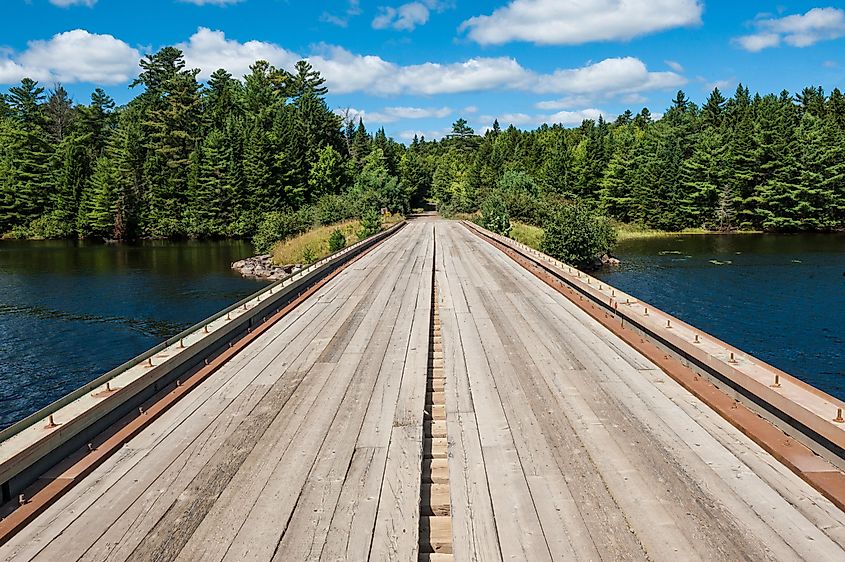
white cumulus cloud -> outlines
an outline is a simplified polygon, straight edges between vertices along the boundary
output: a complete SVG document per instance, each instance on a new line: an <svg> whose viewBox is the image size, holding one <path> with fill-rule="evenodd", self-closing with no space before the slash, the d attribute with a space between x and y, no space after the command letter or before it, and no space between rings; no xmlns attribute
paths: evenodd
<svg viewBox="0 0 845 562"><path fill-rule="evenodd" d="M598 120L600 116L606 119L615 117L602 110L594 108L586 108L586 109L567 111L561 111L551 114L546 114L506 113L495 115L485 115L480 117L480 121L492 123L494 119L499 121L500 126L505 127L512 125L519 127L535 127L544 124L559 124L572 126L581 124L586 119Z"/></svg>
<svg viewBox="0 0 845 562"><path fill-rule="evenodd" d="M378 95L389 95L412 94L430 95L478 91L499 88L509 88L516 83L523 84L532 74L519 65L513 58L474 58L454 63L438 63L428 62L420 64L403 66L387 61L376 55L359 55L337 46L322 46L317 54L309 57L308 61L326 77L330 90L337 93L364 91Z"/></svg>
<svg viewBox="0 0 845 562"><path fill-rule="evenodd" d="M735 42L744 49L753 52L758 52L764 49L778 46L783 43L795 47L808 47L821 41L837 39L845 36L845 11L837 8L828 7L826 8L814 8L803 14L790 15L779 18L760 18L752 23L758 32L735 38Z"/></svg>
<svg viewBox="0 0 845 562"><path fill-rule="evenodd" d="M373 19L372 26L375 29L383 29L392 28L398 30L410 31L419 25L424 25L428 20L430 15L428 7L420 2L411 2L413 3L403 4L397 8L389 7L380 7L380 14Z"/></svg>
<svg viewBox="0 0 845 562"><path fill-rule="evenodd" d="M596 41L625 40L663 30L700 24L703 6L701 0L513 0L505 6L494 11L489 15L476 16L465 21L461 26L461 31L467 31L470 39L485 45L507 43L513 41L525 41L537 44L560 45L570 45Z"/></svg>
<svg viewBox="0 0 845 562"><path fill-rule="evenodd" d="M200 6L209 5L222 6L234 4L244 1L245 0L178 0L183 3L188 3Z"/></svg>
<svg viewBox="0 0 845 562"><path fill-rule="evenodd" d="M6 49L0 59L0 82L9 84L18 81L25 76L38 80L72 83L79 82L89 82L101 84L112 84L125 83L136 75L138 62L141 56L138 50L110 35L93 34L85 30L77 29L54 35L51 39L30 41L25 51L17 53Z"/></svg>
<svg viewBox="0 0 845 562"><path fill-rule="evenodd" d="M408 120L432 118L444 118L450 116L454 111L448 107L428 107L430 108L401 106L399 107L386 107L379 111L373 112L351 108L336 112L342 115L347 112L356 122L360 116L366 123L385 124L393 123L402 120Z"/></svg>
<svg viewBox="0 0 845 562"><path fill-rule="evenodd" d="M597 63L574 69L555 70L552 74L539 76L537 80L537 91L542 93L549 92L562 92L574 94L593 94L614 95L672 88L683 85L686 81L680 74L673 72L651 72L641 60L632 57L606 59Z"/></svg>
<svg viewBox="0 0 845 562"><path fill-rule="evenodd" d="M305 58L326 78L328 87L333 94L357 92L380 96L417 95L426 96L500 90L563 95L563 100L544 102L540 109L561 110L588 106L591 99L604 99L678 87L687 82L679 73L650 71L643 61L633 57L613 58L579 67L540 73L523 67L516 59L508 57L477 57L455 62L423 62L418 64L400 65L375 55L357 54L337 46L318 44L310 55L295 53L274 43L255 40L243 42L227 37L224 32L201 27L186 41L175 46L183 51L188 68L200 68L199 78L206 79L217 69L224 68L237 77L243 77L256 60L266 60L277 67L292 70L296 61ZM140 55L137 49L110 35L98 35L79 29L59 34L47 41L31 41L22 53L0 49L0 81L8 83L26 75L36 79L68 82L123 83L137 75ZM381 115L403 119L412 118L413 108L395 107Z"/></svg>
<svg viewBox="0 0 845 562"><path fill-rule="evenodd" d="M93 7L97 2L99 0L50 0L50 3L56 6L62 7L81 6Z"/></svg>
<svg viewBox="0 0 845 562"><path fill-rule="evenodd" d="M201 28L186 42L175 45L184 52L187 67L200 69L200 79L206 79L216 70L222 68L239 78L249 73L249 67L258 60L265 60L278 67L290 69L300 57L296 54L272 43L253 40L243 43L227 38L223 31Z"/></svg>

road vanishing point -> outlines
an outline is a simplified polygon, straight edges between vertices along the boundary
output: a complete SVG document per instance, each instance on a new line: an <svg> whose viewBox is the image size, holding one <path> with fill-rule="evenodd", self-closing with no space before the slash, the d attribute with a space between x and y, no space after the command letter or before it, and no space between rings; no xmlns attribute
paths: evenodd
<svg viewBox="0 0 845 562"><path fill-rule="evenodd" d="M12 430L0 446L5 505L0 513L0 561L352 561L749 560L845 561L845 526L841 402L579 271L469 224L426 217L400 225L335 268L328 259L320 281L283 284L170 344ZM267 316L223 339L176 374L170 367L264 303L295 290Z"/></svg>

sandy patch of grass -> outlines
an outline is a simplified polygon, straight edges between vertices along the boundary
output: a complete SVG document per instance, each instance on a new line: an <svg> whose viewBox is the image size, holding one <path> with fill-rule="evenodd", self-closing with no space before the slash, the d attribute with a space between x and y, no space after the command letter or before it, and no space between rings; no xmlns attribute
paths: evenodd
<svg viewBox="0 0 845 562"><path fill-rule="evenodd" d="M641 225L616 223L614 226L616 227L619 241L653 238L671 238L680 235L709 235L732 234L756 234L760 233L759 231L741 230L726 232L709 230L702 228L690 228L674 232L649 228Z"/></svg>
<svg viewBox="0 0 845 562"><path fill-rule="evenodd" d="M511 221L511 225L510 238L515 240L532 248L539 250L541 244L543 239L544 233L543 229L539 227L530 225L524 223Z"/></svg>
<svg viewBox="0 0 845 562"><path fill-rule="evenodd" d="M361 228L360 220L351 220L324 226L319 226L300 235L276 243L271 252L275 264L282 265L307 265L330 255L329 246L329 238L336 229L340 229L346 239L347 247L359 241L358 234Z"/></svg>
<svg viewBox="0 0 845 562"><path fill-rule="evenodd" d="M333 232L339 229L346 239L346 247L354 244L360 240L361 222L355 219L324 226L318 226L302 234L276 243L271 251L273 262L279 265L308 265L330 255L329 240ZM382 215L382 228L386 229L404 220L403 215L393 214Z"/></svg>

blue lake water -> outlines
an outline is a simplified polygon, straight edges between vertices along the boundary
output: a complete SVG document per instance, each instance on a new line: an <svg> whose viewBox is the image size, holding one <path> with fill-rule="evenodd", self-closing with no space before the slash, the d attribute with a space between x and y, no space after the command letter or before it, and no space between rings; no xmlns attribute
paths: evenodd
<svg viewBox="0 0 845 562"><path fill-rule="evenodd" d="M254 253L250 244L242 242L149 242L138 245L107 245L70 242L0 242L0 428L13 423L204 318L261 288L262 283L241 278L230 270L230 263ZM615 251L624 264L598 274L610 283L844 400L845 394L845 235L735 235L731 236L682 236L624 242Z"/></svg>
<svg viewBox="0 0 845 562"><path fill-rule="evenodd" d="M611 284L671 314L837 397L845 399L845 235L695 235L625 241L614 252L624 262L619 267L604 270L597 275Z"/></svg>
<svg viewBox="0 0 845 562"><path fill-rule="evenodd" d="M136 245L108 245L63 241L24 242L0 241L0 428L13 423L177 333L261 288L262 283L245 279L230 270L230 263L253 254L251 245L244 242L147 242Z"/></svg>

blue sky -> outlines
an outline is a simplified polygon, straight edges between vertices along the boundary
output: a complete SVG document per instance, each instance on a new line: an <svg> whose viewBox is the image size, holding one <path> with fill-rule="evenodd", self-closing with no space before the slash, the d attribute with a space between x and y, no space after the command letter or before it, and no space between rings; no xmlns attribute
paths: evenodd
<svg viewBox="0 0 845 562"><path fill-rule="evenodd" d="M692 99L701 102L714 84L730 94L740 80L754 91L796 91L807 85L845 88L845 3L810 1L620 0L500 0L483 2L460 0L337 0L326 2L275 0L4 0L4 15L0 37L0 84L14 84L27 74L48 87L61 81L77 101L85 102L94 86L102 86L120 103L135 95L126 85L136 75L138 58L167 44L183 47L190 65L202 69L201 78L223 66L239 77L257 57L289 69L299 58L307 58L329 79L331 107L362 114L370 130L382 125L394 137L406 141L416 133L439 137L461 115L480 131L495 119L529 129L544 121L576 125L584 118L602 114L610 120L627 108L662 113L676 90L682 87Z"/></svg>

